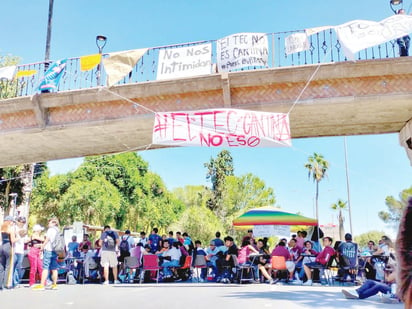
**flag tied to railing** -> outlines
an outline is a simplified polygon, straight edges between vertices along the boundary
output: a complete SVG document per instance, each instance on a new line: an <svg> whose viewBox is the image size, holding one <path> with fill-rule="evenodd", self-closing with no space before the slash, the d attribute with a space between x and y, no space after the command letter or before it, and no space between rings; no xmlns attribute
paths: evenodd
<svg viewBox="0 0 412 309"><path fill-rule="evenodd" d="M65 69L67 59L63 59L65 60L60 60L55 62L50 66L45 74L45 75L39 86L39 90L42 92L48 92L53 90L57 90L59 83Z"/></svg>
<svg viewBox="0 0 412 309"><path fill-rule="evenodd" d="M209 109L205 110L174 112L163 112L155 114L155 121L153 131L153 144L175 146L229 147L291 147L291 138L288 114L280 113L275 113L259 112L247 110L231 109Z"/></svg>

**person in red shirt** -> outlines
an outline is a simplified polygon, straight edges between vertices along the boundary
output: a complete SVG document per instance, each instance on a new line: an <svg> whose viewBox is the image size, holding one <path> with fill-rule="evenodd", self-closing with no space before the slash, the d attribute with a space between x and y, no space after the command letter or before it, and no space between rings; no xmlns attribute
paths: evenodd
<svg viewBox="0 0 412 309"><path fill-rule="evenodd" d="M293 261L292 255L291 255L289 251L286 247L286 243L284 241L280 241L279 243L274 249L271 254L271 256L283 256L285 259L286 266L290 276L290 279L293 279L293 275L295 268L295 264Z"/></svg>
<svg viewBox="0 0 412 309"><path fill-rule="evenodd" d="M323 239L323 243L325 247L318 255L316 258L315 262L308 263L304 265L304 270L308 280L302 285L308 285L308 286L312 285L312 269L320 269L324 267L332 257L335 253L335 250L331 247L333 240L331 237L324 237Z"/></svg>

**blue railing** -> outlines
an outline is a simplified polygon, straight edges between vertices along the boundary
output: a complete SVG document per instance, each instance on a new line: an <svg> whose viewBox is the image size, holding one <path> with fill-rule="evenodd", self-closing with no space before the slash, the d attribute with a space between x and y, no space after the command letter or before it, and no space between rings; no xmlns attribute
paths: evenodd
<svg viewBox="0 0 412 309"><path fill-rule="evenodd" d="M267 68L272 68L347 61L343 53L341 45L334 31L331 29L322 31L309 37L310 48L302 52L289 55L285 54L285 38L291 34L303 31L296 31L267 34L269 43L269 59ZM216 64L216 40L210 40L150 48L137 63L131 72L117 84L124 84L137 83L147 81L152 81L156 80L157 66L159 51L163 49L176 48L196 45L206 43L212 43L212 62ZM36 93L39 84L43 77L45 69L45 62L38 63L19 65L17 71L35 70L36 73L30 76L20 77L11 81L0 80L0 99L32 95ZM98 72L97 67L92 70L86 71L80 71L80 58L68 58L66 69L60 81L58 91L64 91L97 87L97 76ZM390 58L397 57L396 41L389 42L358 52L356 60L364 60ZM106 85L106 76L103 68L101 78L101 84ZM242 71L258 69L255 67L245 67Z"/></svg>

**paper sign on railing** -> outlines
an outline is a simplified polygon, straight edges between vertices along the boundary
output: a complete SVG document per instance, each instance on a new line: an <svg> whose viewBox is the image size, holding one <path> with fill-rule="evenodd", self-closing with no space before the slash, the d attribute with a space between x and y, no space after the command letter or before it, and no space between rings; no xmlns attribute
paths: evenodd
<svg viewBox="0 0 412 309"><path fill-rule="evenodd" d="M294 33L285 38L285 50L286 54L290 54L308 50L310 46L306 33Z"/></svg>
<svg viewBox="0 0 412 309"><path fill-rule="evenodd" d="M246 67L266 67L268 64L268 39L266 34L262 33L239 33L237 34L230 35L221 39L217 40L216 44L217 48L217 63L219 72L225 72Z"/></svg>
<svg viewBox="0 0 412 309"><path fill-rule="evenodd" d="M203 110L184 112L164 112L155 114L155 120L153 132L153 144L176 146L228 147L287 147L291 146L291 138L288 114L278 113L257 112L248 110L228 109L211 109L207 110Z"/></svg>
<svg viewBox="0 0 412 309"><path fill-rule="evenodd" d="M205 75L210 74L212 65L211 61L212 53L212 44L207 44L195 45L186 47L162 49L159 51L157 75L157 80L178 78Z"/></svg>

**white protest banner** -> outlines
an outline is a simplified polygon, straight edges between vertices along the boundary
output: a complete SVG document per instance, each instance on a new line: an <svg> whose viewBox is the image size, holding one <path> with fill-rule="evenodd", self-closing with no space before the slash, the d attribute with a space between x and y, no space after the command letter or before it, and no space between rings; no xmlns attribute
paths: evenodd
<svg viewBox="0 0 412 309"><path fill-rule="evenodd" d="M357 20L349 22L339 26L335 27L339 40L342 45L346 57L352 60L354 59L354 54L358 51L396 39L406 35L412 32L412 16L406 15L394 15L388 18L387 18L380 22L369 21L365 20Z"/></svg>
<svg viewBox="0 0 412 309"><path fill-rule="evenodd" d="M230 147L286 147L291 146L291 138L288 114L278 113L257 112L248 110L228 109L211 109L207 110L174 112L160 112L155 114L155 120L153 132L153 144L176 146Z"/></svg>
<svg viewBox="0 0 412 309"><path fill-rule="evenodd" d="M208 44L195 45L186 47L162 49L159 51L157 75L157 80L178 78L211 74L211 66L212 46L209 42Z"/></svg>
<svg viewBox="0 0 412 309"><path fill-rule="evenodd" d="M262 67L266 67L268 63L268 39L266 34L262 33L240 33L236 34L230 35L221 39L217 40L217 62L219 72L225 71L224 72L250 66Z"/></svg>
<svg viewBox="0 0 412 309"><path fill-rule="evenodd" d="M310 46L306 33L294 33L285 38L285 53L289 55L290 54L308 50Z"/></svg>
<svg viewBox="0 0 412 309"><path fill-rule="evenodd" d="M14 66L8 66L0 68L0 79L12 80L15 74L15 73L17 66L13 65Z"/></svg>
<svg viewBox="0 0 412 309"><path fill-rule="evenodd" d="M253 235L256 237L268 237L275 236L286 237L290 237L290 226L278 225L255 225L253 228Z"/></svg>

